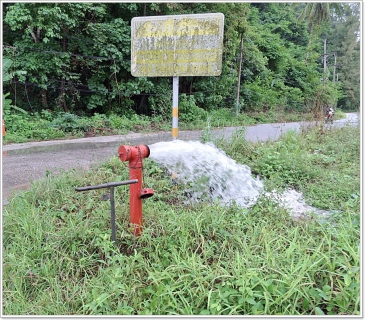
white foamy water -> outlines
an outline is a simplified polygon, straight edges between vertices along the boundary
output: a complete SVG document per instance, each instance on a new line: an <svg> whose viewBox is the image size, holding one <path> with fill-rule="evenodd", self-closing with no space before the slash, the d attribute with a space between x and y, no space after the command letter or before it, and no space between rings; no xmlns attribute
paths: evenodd
<svg viewBox="0 0 365 320"><path fill-rule="evenodd" d="M246 207L253 205L263 188L262 182L258 179L252 178L250 168L246 165L239 164L235 161L227 156L224 151L217 148L211 143L204 144L198 141L189 141L176 140L167 142L161 142L150 145L150 158L167 168L172 173L176 173L179 180L183 180L190 187L186 190L194 201L207 196L214 200L218 199L220 202L225 204L234 201L241 206Z"/></svg>
<svg viewBox="0 0 365 320"><path fill-rule="evenodd" d="M202 143L198 141L192 141L174 140L166 142L160 142L150 145L150 158L170 171L170 173L177 174L177 180L183 181L187 186L186 191L192 201L198 201L202 199L218 200L221 204L229 204L233 202L243 207L249 207L255 204L258 198L264 191L264 187L262 181L258 178L251 177L251 169L246 165L240 164L228 157L224 151L215 147L213 143ZM307 215L312 211L323 216L328 212L317 209L306 204L301 194L291 189L289 189L282 193L277 193L276 191L263 193L265 196L269 196L281 206L288 210L291 215L296 218Z"/></svg>
<svg viewBox="0 0 365 320"><path fill-rule="evenodd" d="M275 191L265 193L265 195L272 199L282 207L286 209L290 214L293 218L297 218L309 216L311 212L321 216L326 216L329 212L324 210L318 209L305 203L305 201L302 194L292 189L288 189L283 192L279 193Z"/></svg>

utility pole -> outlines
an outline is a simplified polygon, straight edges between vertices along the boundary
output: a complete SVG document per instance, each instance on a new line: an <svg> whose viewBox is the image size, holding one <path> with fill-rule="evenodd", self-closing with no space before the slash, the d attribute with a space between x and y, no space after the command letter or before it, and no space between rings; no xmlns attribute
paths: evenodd
<svg viewBox="0 0 365 320"><path fill-rule="evenodd" d="M337 54L337 52L335 52L333 53L335 61L334 62L333 77L333 82L335 82L336 68Z"/></svg>
<svg viewBox="0 0 365 320"><path fill-rule="evenodd" d="M326 61L327 63L326 45L326 40L327 40L325 37L324 42L324 53L323 57L324 65L324 69L323 82L324 86L326 82L326 77L327 71L326 73L327 66Z"/></svg>
<svg viewBox="0 0 365 320"><path fill-rule="evenodd" d="M241 73L242 66L243 50L243 33L241 34L240 49L239 67L238 74L238 80L236 98L236 106L235 113L236 117L238 116L239 106L240 89Z"/></svg>

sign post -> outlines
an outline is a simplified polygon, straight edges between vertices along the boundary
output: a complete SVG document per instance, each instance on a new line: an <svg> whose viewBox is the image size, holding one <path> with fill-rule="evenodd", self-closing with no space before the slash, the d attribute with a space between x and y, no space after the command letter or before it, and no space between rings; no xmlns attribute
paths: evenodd
<svg viewBox="0 0 365 320"><path fill-rule="evenodd" d="M179 77L175 76L173 78L173 95L172 114L172 134L173 140L176 140L178 137L178 102L179 82Z"/></svg>
<svg viewBox="0 0 365 320"><path fill-rule="evenodd" d="M173 15L161 16L137 17L132 19L131 26L131 72L134 77L173 77L172 130L172 135L173 139L178 139L178 98L179 76L220 76L222 69L224 16L222 13L209 13L207 14Z"/></svg>

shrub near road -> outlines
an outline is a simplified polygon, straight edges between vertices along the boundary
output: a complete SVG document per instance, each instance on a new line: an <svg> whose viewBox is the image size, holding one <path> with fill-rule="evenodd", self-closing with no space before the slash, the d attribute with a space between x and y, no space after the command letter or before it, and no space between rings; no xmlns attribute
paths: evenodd
<svg viewBox="0 0 365 320"><path fill-rule="evenodd" d="M114 114L106 115L97 113L90 117L80 116L70 113L59 113L43 111L34 115L24 114L5 114L6 134L3 138L3 144L60 139L68 139L86 137L125 134L129 132L136 132L171 131L171 116L169 115L168 119L164 119L160 116L153 116L149 117L132 113L122 116ZM213 127L238 126L258 123L258 116L260 121L265 122L292 121L303 120L304 115L299 113L276 113L275 117L269 113L255 114L251 117L240 113L237 118L230 109L222 109L209 112L200 117L190 114L184 115L184 111L179 110L179 130L202 130L208 126ZM306 114L305 117L310 117L310 114ZM190 109L186 107L185 111ZM339 119L338 115L335 119Z"/></svg>
<svg viewBox="0 0 365 320"><path fill-rule="evenodd" d="M228 142L220 142L220 146L235 159L250 166L256 173L261 175L268 189L279 189L289 185L303 192L307 201L332 212L330 218L292 220L288 213L269 198L261 197L254 207L244 209L235 205L224 207L216 203L204 202L187 206L183 184L175 190L171 185L170 176L150 159L145 159L144 173L145 185L155 190L155 196L144 202L144 232L140 238L134 238L128 229L128 187L116 187L117 247L111 243L109 221L109 202L100 201L104 190L76 193L74 187L128 179L128 166L115 157L103 165L83 173L72 170L57 176L50 176L34 184L31 190L22 193L10 200L3 213L3 315L68 315L72 314L135 315L151 314L160 315L189 314L228 315L321 315L360 315L360 181L359 128L344 127L320 134L316 128L301 135L286 134L278 142L252 145L238 136Z"/></svg>

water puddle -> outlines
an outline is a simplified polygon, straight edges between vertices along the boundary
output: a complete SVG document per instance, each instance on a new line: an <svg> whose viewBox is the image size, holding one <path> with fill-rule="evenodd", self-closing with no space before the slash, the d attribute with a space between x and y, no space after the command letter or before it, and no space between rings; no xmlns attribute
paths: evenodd
<svg viewBox="0 0 365 320"><path fill-rule="evenodd" d="M175 140L167 142L160 142L150 145L150 158L173 173L177 174L177 180L183 182L188 186L186 191L189 196L191 201L198 201L202 199L208 199L212 201L218 201L224 205L235 203L243 207L249 207L255 204L258 198L263 195L271 198L281 206L288 210L293 218L298 218L302 216L308 215L313 212L322 216L328 213L305 204L302 194L290 189L282 193L274 192L269 193L264 191L264 186L262 181L258 178L252 177L251 170L247 165L240 164L226 155L224 151L215 147L213 143L208 143L204 144L198 141L189 141Z"/></svg>

